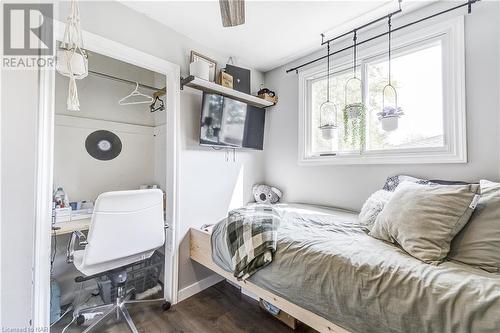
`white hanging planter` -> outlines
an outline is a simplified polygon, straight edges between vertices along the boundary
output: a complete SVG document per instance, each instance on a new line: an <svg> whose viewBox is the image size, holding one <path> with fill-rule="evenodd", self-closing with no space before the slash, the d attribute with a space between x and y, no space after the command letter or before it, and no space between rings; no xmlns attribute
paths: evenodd
<svg viewBox="0 0 500 333"><path fill-rule="evenodd" d="M388 27L389 25L388 41L389 39L389 49L388 53L389 57L388 61L389 65L389 83L383 88L382 93L382 111L377 114L381 123L383 130L387 132L393 131L397 129L399 124L399 119L404 113L400 107L398 107L398 99L397 92L395 88L391 83L391 26L391 16L389 16ZM392 91L394 98L394 104L390 105L386 104L386 91Z"/></svg>
<svg viewBox="0 0 500 333"><path fill-rule="evenodd" d="M391 115L393 116L388 116L380 118L381 126L382 124L382 129L387 132L393 131L397 129L398 128L399 116L397 115Z"/></svg>
<svg viewBox="0 0 500 333"><path fill-rule="evenodd" d="M75 77L75 79L81 79L87 76L88 61L87 56L67 49L59 48L57 52L56 70L62 75L68 77Z"/></svg>
<svg viewBox="0 0 500 333"><path fill-rule="evenodd" d="M80 106L78 96L76 81L85 78L88 74L88 64L87 55L83 48L83 44L82 33L80 25L80 19L79 8L76 0L71 0L71 11L66 21L65 33L60 47L57 51L56 60L56 69L58 73L69 78L69 82L67 102L67 109L70 111L80 111Z"/></svg>
<svg viewBox="0 0 500 333"><path fill-rule="evenodd" d="M320 127L318 128L321 130L322 138L325 140L330 140L334 137L335 133L337 130L338 126L333 124L328 124Z"/></svg>
<svg viewBox="0 0 500 333"><path fill-rule="evenodd" d="M337 122L337 106L330 99L330 44L328 43L327 49L328 53L327 58L327 100L321 104L319 111L319 128L321 132L323 140L332 140L338 127ZM323 116L325 112L328 117L326 121L323 124Z"/></svg>
<svg viewBox="0 0 500 333"><path fill-rule="evenodd" d="M383 108L381 112L377 113L382 126L382 129L387 132L397 130L398 126L399 119L404 113L401 108L397 106L397 92L395 88L390 84L389 84L384 87L382 94L383 94ZM392 90L394 95L395 101L394 106L386 105L385 95L387 90L388 89Z"/></svg>

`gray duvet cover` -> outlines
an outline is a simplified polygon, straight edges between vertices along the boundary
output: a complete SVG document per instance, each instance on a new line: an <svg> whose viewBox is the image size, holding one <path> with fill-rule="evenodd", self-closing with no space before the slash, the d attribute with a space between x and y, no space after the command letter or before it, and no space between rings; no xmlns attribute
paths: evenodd
<svg viewBox="0 0 500 333"><path fill-rule="evenodd" d="M278 245L273 262L250 277L250 281L353 332L419 332L500 332L500 276L453 262L445 262L438 266L426 264L410 256L397 247L368 236L357 221L357 214L328 208L305 205L289 205L279 204L278 208L283 218L278 230ZM214 226L212 238L216 264L232 273L231 262L225 240L224 221Z"/></svg>

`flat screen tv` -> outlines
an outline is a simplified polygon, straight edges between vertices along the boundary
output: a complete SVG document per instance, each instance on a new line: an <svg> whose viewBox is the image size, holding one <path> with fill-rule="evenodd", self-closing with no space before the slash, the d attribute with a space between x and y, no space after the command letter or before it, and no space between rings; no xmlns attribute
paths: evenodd
<svg viewBox="0 0 500 333"><path fill-rule="evenodd" d="M200 139L200 144L205 146L235 148L246 148L262 150L263 146L265 118L265 109L258 108L236 100L216 94L204 93L203 98L201 114Z"/></svg>

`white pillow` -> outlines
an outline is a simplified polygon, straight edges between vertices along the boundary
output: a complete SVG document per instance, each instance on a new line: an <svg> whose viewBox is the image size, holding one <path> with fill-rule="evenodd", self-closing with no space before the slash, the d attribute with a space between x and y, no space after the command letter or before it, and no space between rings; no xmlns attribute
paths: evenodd
<svg viewBox="0 0 500 333"><path fill-rule="evenodd" d="M370 232L377 217L391 197L393 193L389 191L383 190L378 190L369 197L364 204L359 214L359 223L363 226Z"/></svg>

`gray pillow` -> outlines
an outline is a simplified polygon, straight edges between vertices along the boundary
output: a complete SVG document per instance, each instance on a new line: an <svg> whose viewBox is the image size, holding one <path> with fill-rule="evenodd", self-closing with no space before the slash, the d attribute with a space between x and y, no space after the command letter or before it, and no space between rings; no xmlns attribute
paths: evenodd
<svg viewBox="0 0 500 333"><path fill-rule="evenodd" d="M478 202L477 206L469 222L455 238L452 243L450 253L448 259L455 260L491 272L500 273L500 183L496 183L485 180L480 180L481 193L481 197Z"/></svg>
<svg viewBox="0 0 500 333"><path fill-rule="evenodd" d="M385 183L383 187L384 190L393 192L401 182L408 181L424 185L428 184L429 185L437 185L435 184L444 185L465 185L470 184L467 182L451 180L444 180L432 179L432 180L417 178L412 176L406 175L396 175L387 178Z"/></svg>
<svg viewBox="0 0 500 333"><path fill-rule="evenodd" d="M407 175L396 175L387 178L385 183L383 187L383 190L394 192L398 185L406 181L414 183L425 185L430 183L430 181L425 179L422 179Z"/></svg>
<svg viewBox="0 0 500 333"><path fill-rule="evenodd" d="M369 235L388 242L396 243L409 254L427 263L438 264L445 259L450 249L450 244L455 235L461 230L468 221L475 207L478 197L477 193L479 186L474 184L466 185L422 185L406 181L399 184L391 198L377 218L375 223Z"/></svg>
<svg viewBox="0 0 500 333"><path fill-rule="evenodd" d="M383 190L378 190L371 195L366 201L363 206L360 212L358 217L359 223L369 231L371 230L376 219L379 214L390 199L393 193L389 191Z"/></svg>

